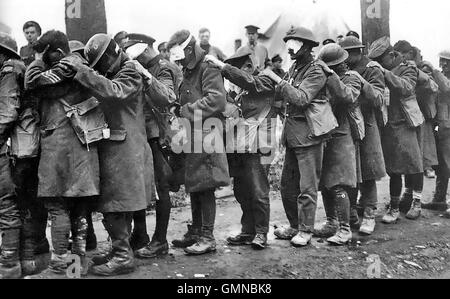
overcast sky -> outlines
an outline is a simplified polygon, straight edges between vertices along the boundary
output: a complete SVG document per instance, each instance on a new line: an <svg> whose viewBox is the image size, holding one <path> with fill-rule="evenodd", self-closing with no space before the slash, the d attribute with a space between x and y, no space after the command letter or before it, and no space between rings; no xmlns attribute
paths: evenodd
<svg viewBox="0 0 450 299"><path fill-rule="evenodd" d="M281 12L303 10L328 10L339 16L353 29L360 32L360 13L359 0L202 0L105 0L109 33L113 34L121 30L146 33L151 35L159 41L167 40L174 31L185 28L195 32L201 27L209 27L212 31L212 43L221 47L227 52L231 51L234 39L244 37L244 25L254 23L265 29L272 23ZM436 63L438 52L445 48L450 48L450 19L448 15L450 11L450 0L391 0L391 34L394 42L400 39L406 39L423 50L424 58ZM0 20L10 26L13 30L13 34L21 45L25 44L21 29L24 22L32 19L38 21L42 26L44 31L50 29L65 30L64 15L64 6L65 0L0 0Z"/></svg>

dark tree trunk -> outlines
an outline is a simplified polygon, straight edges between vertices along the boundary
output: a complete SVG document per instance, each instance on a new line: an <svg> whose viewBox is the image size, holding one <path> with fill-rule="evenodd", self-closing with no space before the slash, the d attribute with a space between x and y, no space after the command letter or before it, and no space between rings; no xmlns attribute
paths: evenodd
<svg viewBox="0 0 450 299"><path fill-rule="evenodd" d="M107 26L104 0L66 0L65 10L66 30L69 40L77 40L86 43L95 33L107 33Z"/></svg>
<svg viewBox="0 0 450 299"><path fill-rule="evenodd" d="M390 13L390 0L360 0L361 4L362 35L362 40L367 49L372 42L384 36L390 36L390 25L389 21Z"/></svg>

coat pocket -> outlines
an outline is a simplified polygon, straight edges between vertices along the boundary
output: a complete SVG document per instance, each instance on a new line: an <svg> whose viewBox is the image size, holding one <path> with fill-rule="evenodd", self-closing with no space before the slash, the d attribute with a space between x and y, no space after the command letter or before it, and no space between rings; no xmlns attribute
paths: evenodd
<svg viewBox="0 0 450 299"><path fill-rule="evenodd" d="M29 109L25 109L19 117L19 120L12 133L11 138L11 155L12 155L18 158L30 158L37 157L39 153L40 145L40 130L38 124L38 120L33 113L32 108L27 108Z"/></svg>
<svg viewBox="0 0 450 299"><path fill-rule="evenodd" d="M338 127L339 125L330 105L329 101L325 98L326 99L319 99L313 100L306 110L306 118L313 137L319 137L327 134Z"/></svg>
<svg viewBox="0 0 450 299"><path fill-rule="evenodd" d="M410 127L418 127L423 124L425 120L417 101L415 97L410 97L405 99L401 99L401 106L407 121Z"/></svg>

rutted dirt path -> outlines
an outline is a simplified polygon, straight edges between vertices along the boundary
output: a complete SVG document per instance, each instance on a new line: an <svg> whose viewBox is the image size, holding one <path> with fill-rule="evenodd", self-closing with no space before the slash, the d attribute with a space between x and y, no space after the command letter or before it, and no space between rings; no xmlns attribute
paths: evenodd
<svg viewBox="0 0 450 299"><path fill-rule="evenodd" d="M381 278L450 278L450 220L443 218L437 213L425 211L419 221L412 221L402 218L398 225L388 226L380 223L380 218L384 212L384 207L388 199L388 180L386 179L379 183L379 194L381 201L379 206L376 232L370 237L360 237L356 232L353 244L345 247L332 247L322 240L315 239L310 247L303 249L295 249L286 241L275 240L273 234L273 226L287 223L279 193L272 191L271 210L271 231L269 235L270 248L256 252L250 248L232 247L227 246L225 240L230 233L238 233L240 229L239 223L241 214L240 207L234 198L220 200L218 206L215 236L218 241L218 253L197 257L186 257L181 249L172 249L168 257L138 262L139 266L135 273L120 278L164 279L169 278L194 278L195 274L201 274L213 279L232 278L236 279L243 278L277 279L282 278L367 278L367 269L372 263L368 256L377 255L381 261ZM185 233L187 223L190 218L190 208L174 208L169 229L169 241ZM96 232L101 243L100 248L107 246L107 235L100 222L95 222ZM434 187L434 180L426 180L424 196L424 201L430 201ZM317 220L317 226L325 220L323 205L320 198ZM150 235L154 226L154 212L148 216L148 226ZM54 278L54 275L41 274L32 278Z"/></svg>

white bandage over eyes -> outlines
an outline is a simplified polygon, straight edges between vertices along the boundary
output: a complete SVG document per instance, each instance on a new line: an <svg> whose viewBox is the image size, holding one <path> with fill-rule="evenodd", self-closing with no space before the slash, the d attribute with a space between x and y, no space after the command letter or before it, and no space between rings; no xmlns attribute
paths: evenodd
<svg viewBox="0 0 450 299"><path fill-rule="evenodd" d="M129 57L133 60L134 60L142 54L147 49L148 45L144 43L138 43L126 49L126 52Z"/></svg>
<svg viewBox="0 0 450 299"><path fill-rule="evenodd" d="M292 53L296 53L302 48L303 44L304 43L298 40L293 39L289 39L286 43L286 46L288 50L292 50L294 52Z"/></svg>
<svg viewBox="0 0 450 299"><path fill-rule="evenodd" d="M188 38L183 44L174 46L170 50L170 61L173 62L179 61L184 59L185 57L184 49L188 46L191 41L193 37L192 34L188 37Z"/></svg>

